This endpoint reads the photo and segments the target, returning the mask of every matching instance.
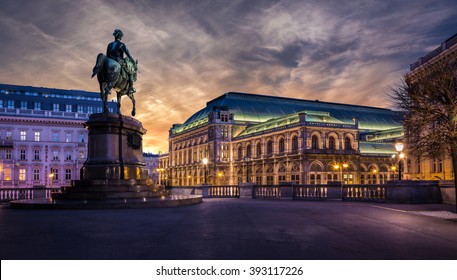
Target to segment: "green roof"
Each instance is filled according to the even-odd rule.
[[[398,112],[382,108],[345,104],[299,99],[244,93],[232,92],[228,92],[207,103],[206,107],[200,110],[194,114],[181,125],[175,126],[174,132],[181,132],[192,128],[208,121],[207,118],[213,107],[225,106],[229,108],[230,113],[234,114],[235,122],[261,123],[272,119],[279,118],[305,111],[316,111],[329,113],[332,117],[345,123],[353,122],[353,118],[357,118],[359,122],[359,128],[363,131],[373,131],[391,129],[401,126],[401,114]]]
[[[283,117],[271,119],[261,123],[248,126],[242,133],[241,133],[236,137],[242,137],[254,134],[276,128],[281,127],[289,126],[294,124],[299,123],[300,119],[299,114],[305,114],[305,119],[307,122],[333,124],[344,124],[344,122],[332,117],[328,112],[310,111],[302,111],[297,113],[291,114]],[[354,125],[353,122],[348,124]]]
[[[395,148],[394,143],[381,143],[371,142],[359,141],[359,146],[360,154],[363,155],[392,155],[397,154],[397,152]]]

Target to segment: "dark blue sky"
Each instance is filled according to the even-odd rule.
[[[389,107],[386,91],[408,71],[408,65],[438,46],[441,42],[457,33],[457,0],[389,1],[226,1],[174,1],[98,1],[94,0],[70,1],[39,1],[1,0],[0,19],[1,53],[0,83],[98,91],[96,79],[89,79],[98,52],[104,52],[115,28],[121,28],[125,35],[124,40],[134,57],[139,60],[141,72],[137,82],[138,117],[149,131],[145,139],[146,149],[156,152],[166,150],[167,131],[171,124],[183,122],[195,111],[205,106],[207,101],[227,91],[237,91],[384,107]],[[129,103],[126,99],[123,103],[126,113]]]

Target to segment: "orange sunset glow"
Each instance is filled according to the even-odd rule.
[[[113,29],[120,28],[124,34],[123,42],[127,45],[133,57],[139,60],[139,72],[136,84],[137,117],[148,131],[144,139],[144,151],[157,153],[168,151],[168,129],[175,123],[182,123],[195,112],[205,106],[206,102],[226,92],[233,91],[382,107],[392,107],[387,97],[388,87],[396,83],[409,68],[410,63],[437,47],[436,42],[441,42],[454,33],[457,25],[457,3],[452,1],[247,1],[54,1],[3,1],[0,13],[0,33],[2,37],[0,83],[41,87],[98,91],[98,81],[90,78],[97,54],[106,52],[106,47],[113,39]],[[131,106],[130,100],[124,98],[122,102],[122,114],[129,114]]]

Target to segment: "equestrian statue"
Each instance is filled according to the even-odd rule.
[[[133,104],[132,116],[136,114],[134,94],[136,91],[132,84],[136,81],[138,69],[138,61],[135,61],[131,55],[126,45],[121,41],[124,35],[120,29],[116,29],[113,34],[116,39],[107,46],[106,56],[102,53],[98,54],[96,64],[93,69],[92,78],[97,75],[100,88],[100,92],[104,107],[104,113],[108,112],[107,102],[108,96],[111,92],[111,88],[115,90],[117,94],[118,113],[120,114],[121,98],[122,95],[127,95],[131,100]],[[126,56],[124,59],[124,53]]]

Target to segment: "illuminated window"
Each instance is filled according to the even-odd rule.
[[[14,107],[15,103],[14,105],[14,100],[8,100],[7,103],[7,108],[16,108]]]
[[[72,105],[70,104],[66,104],[66,108],[65,106],[66,110],[66,112],[72,112]]]
[[[55,112],[59,111],[60,108],[59,104],[55,103],[53,105],[53,111],[57,111]]]
[[[26,179],[26,170],[25,168],[21,168],[20,170],[19,168],[19,180],[21,181],[25,181]]]
[[[58,168],[54,167],[55,168],[51,168],[51,174],[55,175],[51,178],[53,178],[53,181],[57,181],[59,176]]]
[[[4,180],[9,181],[13,180],[12,179],[11,174],[11,169],[9,168],[5,168],[4,171]]]
[[[72,137],[71,133],[66,133],[65,138],[65,142],[68,142],[66,143],[71,142],[71,135]]]
[[[34,141],[40,141],[40,132],[39,131],[35,131],[34,134]]]
[[[26,139],[26,131],[20,131],[20,139],[21,141],[25,141]]]
[[[21,101],[21,107],[19,108],[23,109],[27,109],[27,101]]]
[[[79,113],[83,113],[84,111],[84,106],[82,105],[77,105],[77,112]]]
[[[88,106],[87,109],[87,113],[89,114],[93,114],[94,112],[93,107],[92,106]]]

